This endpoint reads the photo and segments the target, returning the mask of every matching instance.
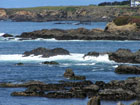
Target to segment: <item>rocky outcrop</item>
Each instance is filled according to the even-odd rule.
[[[0,8],[0,20],[4,20],[8,19],[8,17],[5,9]]]
[[[130,100],[136,98],[136,94],[133,92],[129,90],[125,90],[120,88],[116,89],[107,89],[103,90],[100,92],[99,93],[99,97],[100,95],[101,99],[108,100]]]
[[[72,80],[85,80],[87,78],[84,76],[79,76],[75,75],[72,69],[66,69],[65,74],[64,72],[64,77],[67,78],[71,79]]]
[[[46,61],[41,64],[53,65],[59,65],[59,63],[54,61],[52,61],[48,62],[50,61]]]
[[[90,81],[83,81],[81,82],[66,82],[65,84],[65,82],[61,84],[41,84],[43,83],[37,84],[32,84],[28,85],[26,90],[22,92],[14,92],[10,94],[13,96],[38,96],[50,98],[86,98],[87,96],[86,92],[84,90],[83,92],[83,87],[86,86],[90,85],[93,83]],[[46,92],[48,93],[45,93]]]
[[[135,52],[131,52],[131,50],[129,49],[123,49],[121,48],[116,51],[114,52],[94,52],[96,51],[90,52],[88,53],[83,56],[84,59],[86,56],[91,56],[98,57],[99,55],[103,55],[108,54],[109,58],[109,60],[110,60],[120,63],[140,63],[140,51],[139,50]]]
[[[130,24],[130,23],[125,25],[117,26],[114,22],[110,22],[110,24],[109,22],[105,28],[105,31],[112,32],[110,33],[120,34],[122,32],[128,32],[137,31],[138,29],[137,25],[135,24],[137,23]]]
[[[48,57],[60,55],[69,55],[70,54],[69,51],[66,50],[62,48],[48,49],[40,47],[39,48],[33,49],[34,50],[24,52],[24,56],[28,56],[33,55],[35,56],[42,55],[42,57]]]
[[[115,61],[116,62],[129,63],[140,63],[140,51],[134,52],[134,53],[130,51],[132,50],[126,49],[118,49],[117,51],[109,54],[109,59]]]
[[[116,73],[123,74],[140,74],[140,67],[138,66],[133,66],[125,65],[122,65],[118,66],[115,70]]]
[[[36,82],[32,82],[24,84],[13,84],[15,85],[10,84],[10,86],[6,84],[7,85],[0,84],[0,87],[20,87],[24,87],[28,88],[24,91],[22,92],[14,92],[10,95],[17,96],[38,96],[52,98],[82,98],[98,96],[102,99],[105,100],[130,100],[135,99],[140,97],[140,78],[138,77],[132,77],[125,80],[114,80],[107,83],[106,83],[102,81],[98,81],[94,84],[90,81],[72,82],[65,82],[58,84],[46,84],[38,81]]]
[[[54,38],[58,40],[140,40],[140,31],[132,32],[125,31],[118,33],[114,33],[114,32],[112,33],[107,31],[103,31],[103,30],[98,31],[94,29],[93,30],[89,30],[84,28],[80,28],[76,29],[67,30],[57,29],[49,29],[51,30],[46,29],[30,32],[25,32],[23,33],[19,36],[16,37],[25,38],[27,39],[28,37],[29,39],[42,38],[46,39],[50,38]]]
[[[13,35],[9,34],[5,34],[1,36],[5,37],[13,37]]]
[[[89,100],[87,105],[101,105],[100,98],[95,96],[95,97],[90,98],[90,100]]]

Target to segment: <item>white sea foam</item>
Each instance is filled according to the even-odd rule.
[[[87,56],[83,59],[88,60],[92,60],[98,62],[103,62],[110,63],[114,63],[114,61],[109,60],[109,58],[108,54],[103,54],[105,55],[99,55],[98,57],[94,56]]]
[[[2,36],[6,33],[0,33],[0,36]]]
[[[119,65],[115,65],[114,67],[113,65],[113,68],[117,68],[118,66]]]
[[[52,57],[47,58],[43,58],[40,54],[40,56],[36,56],[32,55],[27,57],[25,57],[21,54],[5,55],[0,55],[0,61],[19,61],[17,62],[22,61],[20,62],[29,61],[39,62],[42,61],[58,61],[63,62],[64,65],[70,65],[68,64],[79,65],[95,65],[97,61],[98,62],[112,63],[113,62],[108,59],[108,55],[101,55],[98,57],[92,57],[86,56],[88,57],[83,58],[84,54],[71,53],[70,55],[60,55]],[[72,63],[67,63],[70,62]],[[76,63],[73,63],[74,62]]]

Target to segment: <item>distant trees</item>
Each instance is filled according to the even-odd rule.
[[[116,1],[112,2],[103,2],[97,5],[100,6],[108,6],[121,5],[130,5],[130,0],[126,0],[121,2]]]

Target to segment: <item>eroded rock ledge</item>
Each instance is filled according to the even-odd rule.
[[[57,84],[48,84],[37,81],[36,83],[35,81],[31,82],[22,84],[14,84],[4,83],[0,83],[0,87],[24,87],[28,88],[24,91],[22,92],[14,92],[10,95],[15,96],[36,96],[52,98],[84,98],[89,97],[98,96],[103,100],[129,100],[139,98],[140,94],[140,87],[139,89],[140,83],[140,78],[138,77],[132,77],[125,80],[115,80],[108,83],[106,83],[102,81],[96,81],[95,84],[90,81],[72,82],[65,82]]]

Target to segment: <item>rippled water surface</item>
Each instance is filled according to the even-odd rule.
[[[25,82],[31,80],[39,80],[46,83],[58,83],[59,80],[68,80],[63,77],[63,73],[64,73],[66,68],[72,68],[77,75],[85,75],[87,79],[94,82],[98,80],[108,82],[111,80],[122,80],[134,76],[140,76],[138,75],[121,75],[114,73],[115,66],[117,68],[118,63],[109,60],[107,55],[96,57],[89,57],[83,58],[84,54],[85,54],[91,51],[104,52],[115,51],[119,48],[128,48],[133,51],[137,51],[139,49],[140,41],[80,41],[76,40],[72,41],[58,41],[54,39],[45,40],[39,39],[35,40],[21,41],[15,39],[9,40],[3,40],[1,36],[0,45],[0,82],[9,82],[18,83]],[[0,105],[86,105],[89,99],[51,99],[39,97],[14,97],[9,95],[14,91],[20,91],[25,89],[23,88],[17,88],[19,89],[11,88],[13,89],[7,88],[0,88]],[[81,26],[65,24],[58,25],[52,24],[54,22],[44,23],[21,22],[0,22],[0,33],[7,33],[16,35],[21,33],[25,31],[31,31],[36,29],[49,28],[61,28],[65,29],[81,27]],[[31,50],[38,47],[53,48],[60,47],[68,50],[71,54],[67,56],[57,56],[48,58],[44,58],[37,56],[23,57],[22,54],[26,51]],[[89,25],[81,25],[84,27],[90,29],[93,27],[104,28],[106,23],[93,23]],[[57,66],[50,66],[41,64],[41,62],[46,61],[52,61],[52,60],[61,63]],[[102,101],[102,105],[113,105],[117,103],[114,101]],[[14,65],[19,62],[22,62],[26,65],[20,66]],[[132,101],[125,101],[126,105]],[[52,25],[46,25],[50,23]]]

